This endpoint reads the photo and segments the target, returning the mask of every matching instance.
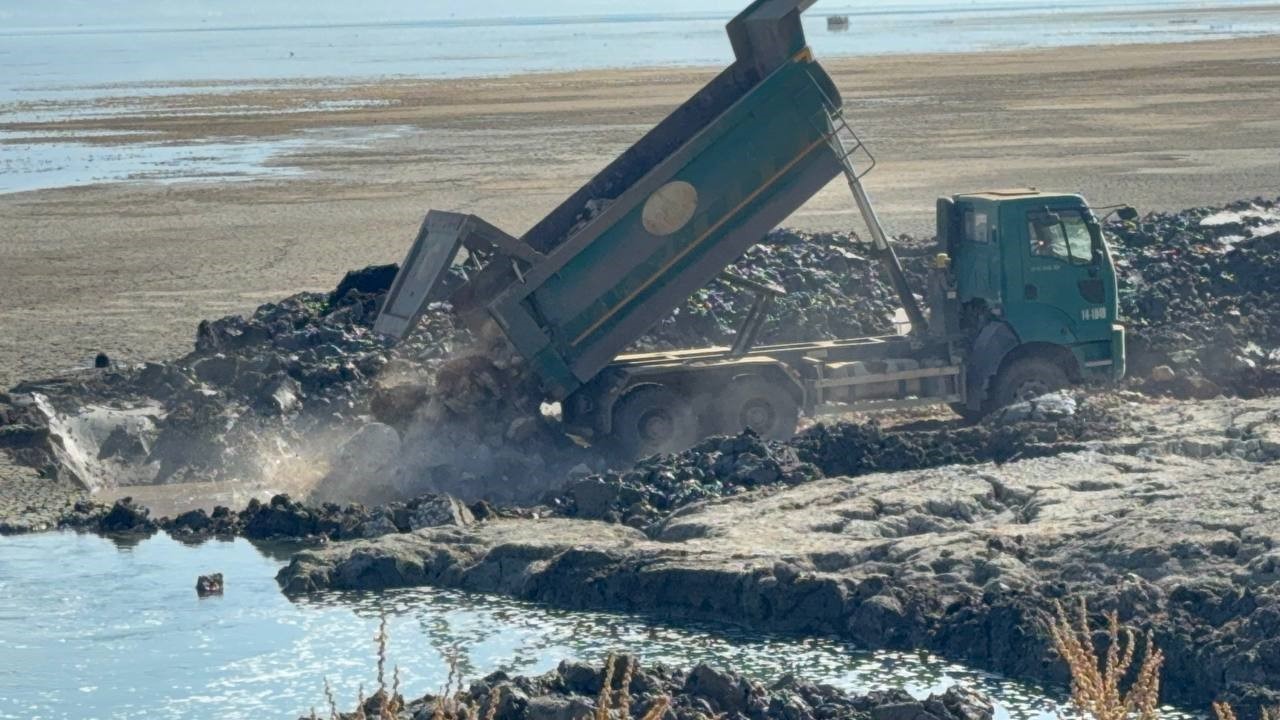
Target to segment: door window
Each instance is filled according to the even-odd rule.
[[[1061,210],[1059,211],[1036,211],[1028,215],[1028,234],[1030,239],[1032,256],[1041,257],[1053,257],[1072,264],[1085,265],[1093,262],[1093,232],[1081,210]]]
[[[965,240],[974,243],[989,243],[989,222],[988,215],[983,212],[977,212],[971,209],[964,212],[964,228]]]

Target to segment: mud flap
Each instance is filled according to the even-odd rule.
[[[376,332],[401,339],[416,325],[440,281],[454,261],[463,242],[471,216],[433,210],[428,213],[412,246],[394,281],[374,326]]]
[[[989,395],[989,384],[997,373],[1006,355],[1020,344],[1017,334],[1004,322],[992,322],[985,326],[976,339],[972,348],[966,380],[967,397],[966,406],[973,411],[981,411]]]

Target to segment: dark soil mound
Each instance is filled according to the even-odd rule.
[[[617,660],[614,672],[582,663],[562,662],[557,669],[539,677],[512,677],[498,672],[476,682],[452,700],[476,717],[491,717],[495,720],[543,720],[594,717],[603,696],[621,720],[644,717],[660,700],[671,703],[665,717],[686,720],[719,717],[746,720],[829,720],[835,718],[873,720],[990,720],[994,711],[988,699],[957,686],[919,701],[904,691],[877,691],[861,696],[787,677],[768,685],[702,664],[688,671],[658,667],[625,669],[631,657]],[[431,695],[407,703],[399,718],[431,718],[440,699]],[[379,694],[369,699],[363,710],[368,717],[378,717],[385,696]],[[628,703],[623,707],[623,679],[630,679],[624,693]]]

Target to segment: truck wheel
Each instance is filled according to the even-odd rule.
[[[1070,382],[1067,374],[1059,364],[1044,358],[1031,357],[1017,360],[1001,371],[996,379],[991,397],[991,410],[998,409],[1050,393],[1067,386]]]
[[[668,387],[656,384],[644,384],[633,388],[620,398],[613,412],[613,438],[620,452],[630,459],[637,459],[662,452],[678,452],[689,448],[698,438],[697,420],[688,402]]]
[[[736,434],[749,427],[763,438],[777,440],[788,440],[795,434],[800,412],[799,404],[786,388],[759,375],[748,375],[734,380],[725,387],[716,403],[716,425],[719,432]]]

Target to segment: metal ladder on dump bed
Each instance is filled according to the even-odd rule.
[[[880,409],[897,409],[937,404],[962,402],[964,398],[964,378],[961,366],[949,362],[936,367],[894,368],[892,361],[864,361],[858,357],[861,346],[817,348],[803,357],[811,375],[805,382],[813,410],[818,413]],[[907,283],[902,267],[877,215],[862,181],[876,166],[876,159],[839,109],[828,113],[829,143],[840,162],[857,207],[869,231],[874,249],[902,302],[914,335],[928,333],[928,324]],[[882,389],[896,383],[895,397],[857,399],[862,390]],[[858,157],[865,157],[867,164],[860,170],[857,166]],[[886,365],[881,371],[868,368],[871,363]]]

